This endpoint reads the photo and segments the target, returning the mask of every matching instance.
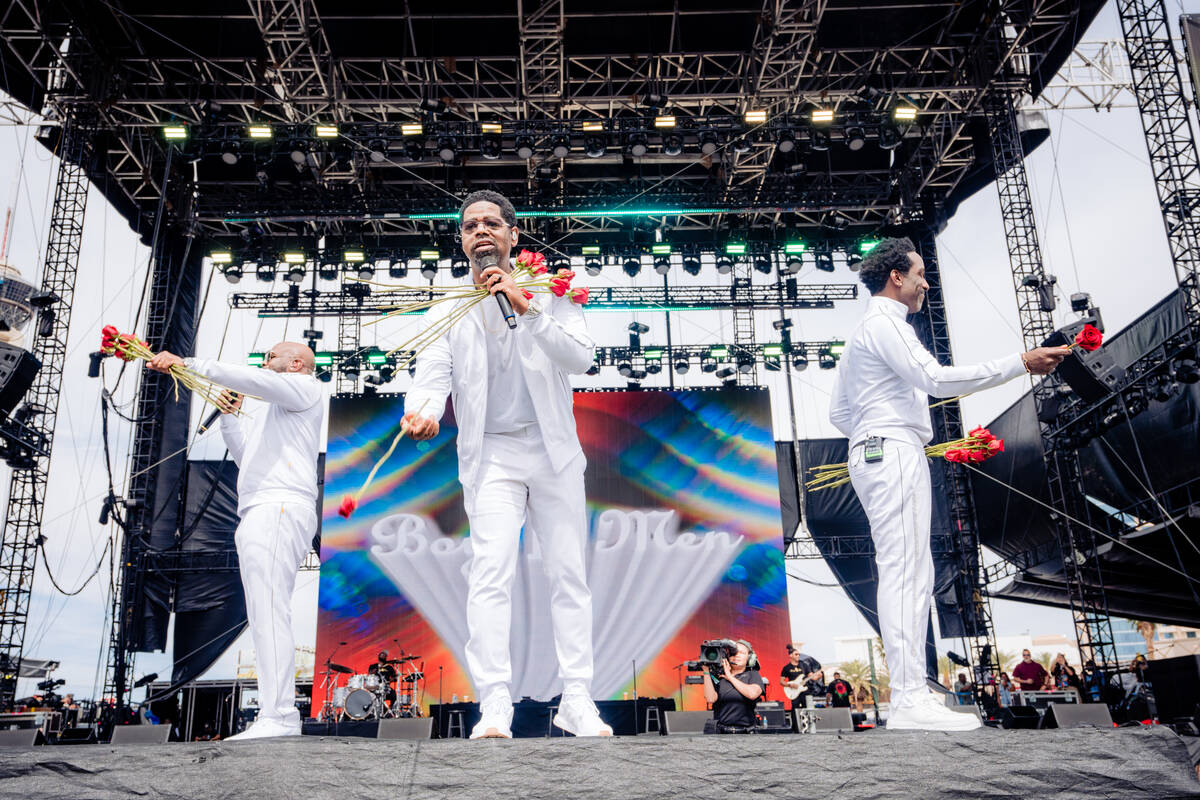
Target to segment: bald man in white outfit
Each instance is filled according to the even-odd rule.
[[[405,417],[415,441],[435,437],[448,394],[452,394],[458,430],[459,477],[469,520],[472,557],[468,579],[466,662],[481,703],[481,717],[470,738],[510,738],[512,717],[510,636],[511,598],[522,526],[526,520],[537,538],[551,585],[551,619],[563,693],[554,725],[578,736],[612,736],[612,729],[601,720],[590,693],[593,670],[591,593],[586,581],[585,557],[588,532],[584,492],[584,457],[575,428],[569,375],[586,373],[593,362],[594,345],[588,334],[582,310],[567,297],[527,299],[511,278],[510,252],[518,240],[515,212],[507,199],[493,192],[477,192],[467,197],[460,212],[463,250],[471,261],[474,282],[510,299],[517,327],[510,331],[494,300],[486,299],[418,357],[414,384],[406,396]],[[486,256],[495,256],[496,266],[481,267]]]
[[[295,704],[294,637],[291,620],[291,601],[298,570],[317,530],[317,466],[325,408],[324,393],[315,377],[313,352],[303,344],[283,341],[269,350],[261,369],[196,358],[183,359],[166,351],[156,354],[147,367],[166,373],[173,364],[181,364],[236,392],[263,399],[242,418],[228,412],[221,417],[221,434],[238,468],[238,512],[240,519],[235,538],[251,636],[255,649],[260,712],[252,726],[229,741],[301,734],[301,719]]]
[[[829,420],[849,441],[849,469],[852,485],[867,514],[875,547],[878,576],[877,610],[892,690],[888,730],[972,730],[981,724],[975,716],[953,711],[926,687],[925,642],[934,578],[930,547],[931,491],[929,467],[923,448],[933,437],[928,397],[949,398],[989,388],[1026,374],[1044,375],[1054,370],[1069,351],[1065,348],[1041,348],[972,366],[941,366],[920,342],[906,315],[920,312],[929,286],[924,277],[924,263],[909,239],[885,239],[861,262],[860,277],[872,295],[867,312],[848,340],[837,372]]]

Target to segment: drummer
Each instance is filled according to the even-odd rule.
[[[379,652],[376,662],[368,666],[368,674],[375,674],[379,675],[385,691],[384,700],[390,706],[395,702],[396,696],[393,686],[397,678],[397,672],[393,661],[388,659],[389,652],[384,650]]]

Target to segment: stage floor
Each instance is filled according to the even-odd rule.
[[[3,797],[95,799],[137,796],[161,798],[409,798],[527,798],[537,800],[717,797],[732,794],[739,797],[904,798],[1148,798],[1200,798],[1200,789],[1183,741],[1167,728],[1008,731],[987,729],[966,734],[946,734],[875,731],[843,735],[619,737],[605,740],[550,739],[385,741],[356,738],[304,737],[236,743],[44,747],[0,752],[0,793]]]

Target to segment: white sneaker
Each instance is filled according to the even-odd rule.
[[[553,719],[553,724],[561,729],[578,737],[613,736],[612,727],[603,722],[593,701],[588,696],[577,693],[568,693],[561,696],[559,708]]]
[[[264,738],[295,736],[301,735],[301,730],[299,726],[290,726],[270,720],[263,719],[254,721],[251,726],[241,733],[227,738],[223,741],[243,741]]]
[[[481,719],[473,728],[469,739],[492,738],[512,738],[511,726],[513,715],[513,707],[510,695],[506,690],[494,692],[481,702]]]
[[[942,700],[931,693],[919,697],[911,706],[892,710],[886,724],[887,730],[967,731],[978,729],[983,725],[974,714],[955,711],[947,707]]]

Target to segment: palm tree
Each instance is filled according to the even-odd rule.
[[[1136,630],[1144,639],[1146,643],[1146,654],[1147,658],[1154,658],[1154,641],[1157,631],[1157,627],[1156,623],[1142,620],[1128,620],[1130,627]]]
[[[1011,666],[1015,666],[1015,662],[1019,660],[1019,655],[1004,651],[996,650],[996,658],[1001,672],[1011,673]]]
[[[947,655],[938,657],[938,671],[939,679],[944,685],[948,685],[952,682],[950,678],[953,667]]]
[[[1043,667],[1048,673],[1055,656],[1047,651],[1043,651],[1036,654],[1033,659]]]

